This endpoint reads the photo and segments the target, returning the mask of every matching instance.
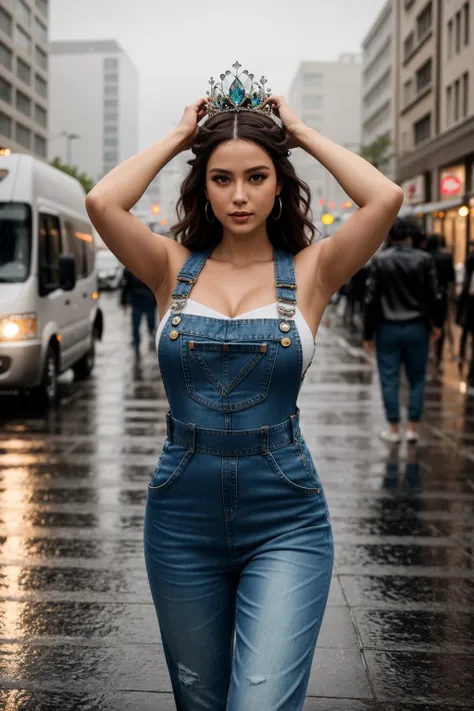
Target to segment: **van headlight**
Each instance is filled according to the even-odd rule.
[[[36,339],[37,335],[37,317],[36,313],[25,313],[21,314],[13,314],[1,319],[0,320],[0,341],[15,341]]]

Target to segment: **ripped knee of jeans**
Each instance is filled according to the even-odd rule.
[[[179,679],[184,685],[189,687],[193,685],[198,682],[199,682],[200,678],[198,674],[189,669],[184,665],[180,662],[178,662],[179,675]]]
[[[255,676],[248,676],[247,678],[251,684],[259,684],[267,680],[267,677],[264,675],[259,675]]]

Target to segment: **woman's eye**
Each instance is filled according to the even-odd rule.
[[[251,176],[251,182],[255,182],[259,183],[264,181],[267,177],[266,175],[262,174],[255,174]],[[224,184],[220,181],[226,181],[229,179],[225,176],[217,176],[213,178],[213,181],[219,184]],[[259,178],[259,180],[252,180],[255,178]]]

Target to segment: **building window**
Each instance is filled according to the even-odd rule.
[[[58,217],[50,215],[44,213],[40,213],[39,218],[38,260],[40,281],[51,289],[59,287],[59,258],[61,251],[61,237],[60,226]]]
[[[46,142],[45,138],[35,134],[35,150],[36,154],[42,157],[46,157]]]
[[[105,100],[104,101],[104,108],[113,109],[118,109],[118,100],[116,99],[107,99]]]
[[[463,7],[464,19],[464,45],[467,46],[469,45],[470,31],[470,2],[465,2]]]
[[[113,135],[118,134],[118,126],[115,124],[105,124],[104,127],[104,134]]]
[[[104,147],[117,149],[118,147],[118,137],[111,137],[107,138],[104,138]]]
[[[12,37],[12,29],[13,25],[12,21],[12,17],[0,7],[0,29],[6,34],[10,37]]]
[[[16,6],[17,14],[17,18],[28,28],[30,28],[31,20],[31,11],[28,7],[23,0],[17,0]]]
[[[6,137],[11,138],[12,132],[12,121],[10,117],[0,112],[0,134]]]
[[[47,29],[45,25],[37,18],[35,18],[35,28],[37,37],[45,44],[48,42]]]
[[[303,82],[305,87],[315,89],[321,89],[323,82],[323,74],[316,72],[304,72],[303,77]]]
[[[39,47],[35,45],[35,50],[36,62],[37,64],[42,70],[47,71],[48,69],[48,57],[46,53]]]
[[[107,121],[118,121],[118,112],[113,110],[106,110],[104,113],[104,120]]]
[[[18,89],[16,92],[16,107],[20,112],[29,117],[31,116],[31,99],[20,91]]]
[[[448,86],[446,90],[446,123],[447,127],[449,127],[452,121],[452,87]]]
[[[406,60],[408,56],[413,52],[414,46],[414,35],[412,31],[406,38],[404,41],[404,57]]]
[[[431,137],[431,112],[424,117],[420,120],[414,124],[414,142],[416,146],[430,139]]]
[[[22,81],[28,85],[30,85],[31,81],[31,69],[29,65],[19,58],[17,58],[17,77]]]
[[[118,156],[116,151],[105,151],[103,157],[105,162],[112,163],[116,164],[118,161]]]
[[[118,86],[116,85],[106,85],[104,88],[104,95],[108,97],[117,97],[118,95]]]
[[[449,60],[452,56],[453,52],[453,20],[448,21],[448,33],[447,50],[447,54]]]
[[[416,83],[417,93],[419,93],[424,89],[431,84],[432,78],[432,62],[431,57],[416,73]]]
[[[455,49],[456,53],[459,53],[461,49],[461,12],[457,12],[455,16]]]
[[[12,71],[12,55],[13,57],[11,50],[7,46],[0,42],[0,64],[7,68],[8,70]]]
[[[43,108],[40,106],[36,104],[35,107],[35,119],[38,124],[45,128],[47,127],[47,111]]]
[[[104,61],[104,69],[107,70],[114,70],[118,69],[118,59],[116,58],[106,58]]]
[[[118,82],[119,77],[118,76],[118,72],[106,72],[104,76],[105,82],[111,84],[117,84]]]
[[[30,150],[30,139],[31,133],[29,129],[18,122],[16,125],[16,141],[21,145]]]
[[[10,104],[12,103],[12,85],[1,77],[0,78],[0,99]]]
[[[47,0],[36,0],[36,6],[42,14],[46,17],[48,16],[48,4]]]
[[[31,38],[16,24],[15,31],[15,44],[24,52],[31,55]]]
[[[465,72],[462,77],[463,87],[463,118],[467,118],[469,111],[469,73]]]
[[[455,81],[454,88],[454,122],[457,122],[459,119],[459,113],[460,105],[459,107],[460,99],[460,81],[459,79]]]
[[[43,98],[47,98],[47,84],[40,76],[36,74],[35,77],[35,88],[37,93]]]
[[[430,1],[424,9],[418,16],[416,21],[417,27],[417,37],[419,41],[431,30],[432,24],[432,1]]]
[[[322,109],[322,96],[320,95],[308,94],[303,96],[303,109]]]
[[[412,79],[410,79],[404,83],[404,92],[403,96],[404,100],[404,106],[406,106],[410,104],[413,98],[413,83]]]

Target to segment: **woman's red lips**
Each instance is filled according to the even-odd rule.
[[[243,212],[235,212],[230,214],[232,215],[230,216],[245,216],[250,215],[253,213]]]

